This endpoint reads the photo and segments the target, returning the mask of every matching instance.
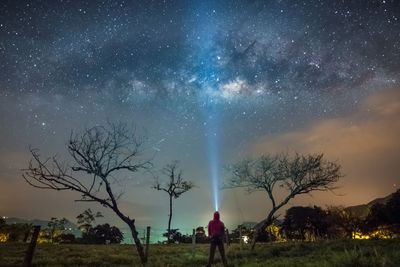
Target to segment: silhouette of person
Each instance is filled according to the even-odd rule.
[[[217,210],[214,214],[213,218],[214,219],[209,222],[208,227],[208,234],[210,238],[211,242],[210,245],[210,249],[209,260],[207,266],[211,266],[212,262],[213,263],[216,247],[218,247],[219,252],[221,256],[223,264],[226,267],[227,265],[227,260],[226,260],[224,247],[223,240],[225,232],[225,229],[224,224],[220,219],[220,215],[218,211]]]

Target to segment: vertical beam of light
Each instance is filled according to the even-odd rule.
[[[219,189],[218,189],[220,181],[219,164],[220,164],[219,159],[220,158],[219,153],[219,131],[218,133],[219,128],[218,113],[215,104],[212,104],[208,110],[209,114],[207,118],[207,133],[206,133],[208,148],[209,170],[210,173],[212,190],[214,206],[215,211],[219,210],[220,197],[219,196]]]
[[[213,196],[213,205],[216,212],[220,207],[220,198],[219,193],[220,175],[219,164],[220,166],[219,141],[219,119],[218,104],[215,99],[218,89],[218,69],[216,60],[214,38],[216,31],[216,26],[218,22],[216,11],[213,6],[216,2],[204,0],[205,1],[193,1],[194,6],[191,20],[196,24],[193,32],[194,46],[198,56],[196,59],[197,71],[196,73],[199,86],[201,99],[200,100],[201,109],[204,117],[205,135],[206,139],[208,163],[209,167],[209,173],[211,185],[211,192]]]
[[[205,54],[202,63],[204,65],[200,71],[200,75],[202,76],[202,90],[208,94],[205,99],[203,105],[203,115],[205,118],[205,134],[207,146],[207,151],[209,164],[209,173],[211,180],[211,186],[215,211],[219,211],[220,201],[219,192],[220,176],[219,167],[220,163],[219,144],[220,143],[219,136],[219,115],[218,104],[216,103],[213,95],[218,90],[216,82],[217,80],[213,66],[210,57],[209,59],[210,54],[205,49]]]

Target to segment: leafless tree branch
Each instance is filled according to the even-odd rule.
[[[293,157],[287,154],[269,155],[264,155],[257,159],[252,160],[250,159],[244,160],[233,165],[229,169],[232,175],[228,182],[227,188],[245,187],[248,192],[260,191],[265,191],[272,205],[272,207],[266,218],[256,226],[256,233],[273,222],[275,213],[289,202],[293,198],[301,194],[307,194],[313,191],[330,191],[336,188],[334,185],[342,175],[340,172],[340,165],[334,162],[330,162],[323,159],[323,154],[311,155],[301,155],[297,153]],[[276,190],[277,186],[284,188],[287,194],[279,201],[274,194]],[[257,237],[255,233],[253,240],[252,247],[254,248],[255,241]]]
[[[58,160],[56,156],[42,160],[37,149],[30,149],[32,156],[27,169],[23,169],[23,177],[28,184],[34,187],[42,189],[63,190],[68,190],[79,192],[82,197],[76,201],[82,201],[97,202],[106,207],[111,209],[130,227],[138,252],[143,264],[146,260],[144,254],[133,220],[121,212],[117,202],[122,193],[116,194],[112,190],[113,174],[123,170],[131,172],[136,172],[140,170],[146,170],[152,167],[151,159],[143,160],[142,157],[144,139],[139,137],[128,129],[126,125],[121,123],[117,124],[109,123],[106,127],[102,126],[97,126],[85,129],[82,133],[71,132],[67,145],[67,150],[72,159],[73,165],[66,164]]]

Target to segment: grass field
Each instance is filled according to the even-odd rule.
[[[241,250],[238,244],[234,244],[226,248],[228,260],[231,266],[340,266],[400,266],[400,240],[349,240],[345,241],[332,241],[305,243],[307,242],[296,242],[268,244],[261,244],[257,246],[255,251],[250,251],[244,246]],[[38,245],[34,259],[34,266],[88,266],[140,266],[136,252],[132,245],[50,245]],[[149,262],[146,266],[206,266],[208,253],[208,245],[196,245],[194,251],[191,245],[151,245],[149,251]],[[26,244],[0,243],[0,266],[21,266]],[[217,258],[215,266],[222,266],[217,252]]]

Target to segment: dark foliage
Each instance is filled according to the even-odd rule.
[[[82,239],[81,241],[82,243],[93,244],[118,244],[122,242],[123,240],[123,235],[121,231],[115,226],[111,226],[108,224],[101,224],[103,225],[98,225],[90,229],[87,233],[83,233]]]
[[[75,237],[73,234],[69,233],[64,233],[57,237],[59,243],[75,243],[76,238]]]
[[[386,208],[388,216],[388,220],[390,224],[400,224],[400,190],[397,190],[389,200],[386,205]]]
[[[354,232],[362,232],[365,224],[364,220],[359,216],[354,213],[354,212],[343,207],[328,207],[328,213],[330,224],[330,228],[328,234],[330,238],[352,238]]]
[[[167,243],[181,243],[183,235],[179,232],[179,229],[170,229],[170,230],[164,233],[163,232],[163,236],[167,238]]]
[[[88,233],[91,228],[92,228],[92,224],[95,222],[96,218],[103,217],[103,215],[99,212],[93,213],[91,209],[87,209],[76,217],[79,229],[84,233]]]
[[[209,241],[208,237],[206,236],[206,232],[204,227],[200,226],[195,229],[195,233],[196,243],[208,243]]]
[[[391,226],[400,224],[400,190],[397,190],[387,202],[386,204],[381,203],[377,203],[372,206],[368,215],[365,221],[365,231],[371,231],[380,227],[385,226]]]
[[[28,239],[32,229],[32,225],[30,224],[25,223],[21,223],[5,224],[5,220],[4,223],[0,223],[0,233],[8,234],[8,242],[26,242]]]
[[[55,217],[52,217],[48,224],[48,228],[46,229],[51,243],[55,242],[59,242],[59,236],[62,234],[64,234],[65,228],[66,222],[67,224],[67,219],[65,218],[59,219]]]
[[[291,208],[287,210],[282,226],[283,231],[288,239],[304,240],[309,239],[324,238],[328,236],[328,231],[329,225],[327,212],[320,208],[316,206],[312,207],[301,207],[297,206]]]

